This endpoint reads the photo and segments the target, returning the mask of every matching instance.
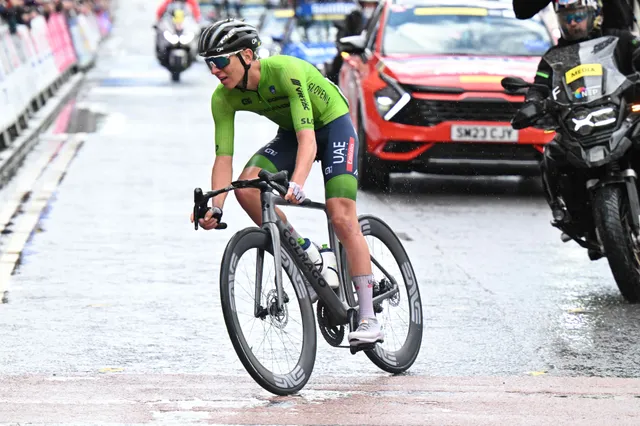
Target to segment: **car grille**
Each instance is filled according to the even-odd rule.
[[[509,122],[523,103],[508,102],[500,100],[492,101],[450,101],[417,99],[413,98],[405,107],[393,117],[390,121],[402,124],[422,126],[433,126],[446,121],[479,121],[502,122]]]
[[[526,144],[483,143],[438,143],[424,153],[417,159],[430,158],[457,159],[457,160],[474,159],[500,160],[515,161],[537,161],[541,156],[540,152],[536,150],[533,146]]]

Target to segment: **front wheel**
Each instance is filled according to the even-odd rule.
[[[593,203],[594,215],[599,235],[614,278],[621,293],[628,302],[633,303],[640,301],[640,247],[635,239],[631,224],[629,203],[623,187],[615,185],[607,185],[596,190]]]
[[[409,258],[399,238],[387,224],[375,216],[365,215],[359,218],[361,230],[367,242],[372,259],[372,269],[376,284],[374,288],[374,297],[397,287],[398,291],[394,296],[374,305],[376,316],[383,329],[385,339],[383,343],[378,343],[373,350],[364,351],[368,358],[382,370],[395,374],[403,372],[410,368],[419,354],[423,332],[423,317],[421,300],[416,277]],[[346,255],[342,263],[346,266]],[[346,270],[344,276],[350,278]]]
[[[278,395],[290,395],[302,389],[309,379],[315,363],[317,341],[314,316],[311,303],[301,274],[287,253],[283,249],[281,255],[283,272],[283,307],[279,309],[275,278],[273,252],[270,235],[266,231],[256,228],[247,228],[235,234],[226,247],[223,257],[220,278],[220,292],[223,315],[230,339],[239,358],[247,371],[258,384],[268,391]],[[261,288],[257,288],[256,277],[262,275]]]

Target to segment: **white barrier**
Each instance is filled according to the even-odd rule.
[[[6,94],[7,102],[5,106],[7,109],[6,113],[8,118],[12,123],[15,122],[24,104],[22,90],[23,85],[16,81],[16,72],[20,67],[21,64],[19,59],[10,34],[7,27],[0,28],[0,62],[2,62],[2,85],[1,90]]]
[[[68,19],[61,15],[52,15],[48,23],[42,15],[35,18],[30,22],[30,28],[18,24],[15,34],[11,34],[6,24],[0,26],[0,150],[10,144],[9,132],[14,137],[25,127],[28,116],[34,108],[38,110],[60,85],[62,79],[67,77],[74,64],[83,69],[93,63],[103,36],[96,16],[92,14],[86,15],[81,14]]]
[[[59,74],[54,58],[48,35],[48,28],[45,19],[40,16],[31,21],[31,33],[38,55],[40,61],[41,75],[42,81],[38,82],[39,84],[38,90],[43,91],[55,81]]]

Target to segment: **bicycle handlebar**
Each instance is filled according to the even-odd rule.
[[[194,229],[198,230],[198,220],[204,217],[209,208],[207,204],[210,199],[220,194],[238,189],[251,188],[263,189],[272,188],[284,198],[287,193],[289,184],[287,171],[282,171],[275,173],[271,173],[263,169],[259,173],[256,179],[234,181],[228,186],[224,188],[203,193],[201,188],[194,188]],[[215,229],[223,229],[227,228],[227,224],[220,222]],[[306,199],[301,205],[310,204],[311,200]],[[219,220],[221,216],[214,214],[213,217]]]

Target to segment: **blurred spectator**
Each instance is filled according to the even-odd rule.
[[[78,14],[83,14],[87,15],[93,13],[98,15],[109,12],[110,6],[110,0],[0,0],[0,23],[6,23],[9,27],[11,33],[15,33],[17,25],[23,25],[30,26],[30,22],[38,16],[43,16],[47,21],[53,13],[63,13],[68,17],[74,16]]]

